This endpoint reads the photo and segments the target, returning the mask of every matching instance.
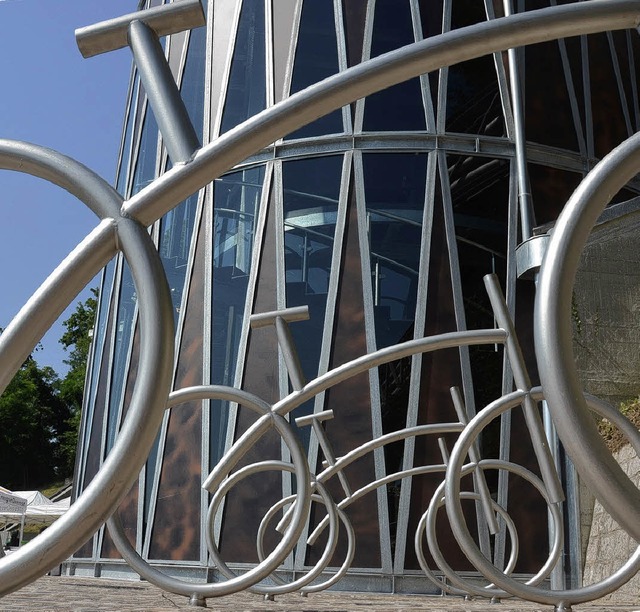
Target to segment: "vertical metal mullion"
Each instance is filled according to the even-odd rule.
[[[200,223],[204,223],[203,268],[203,288],[204,294],[202,331],[203,335],[202,354],[202,383],[206,385],[211,383],[212,311],[212,300],[213,222],[212,215],[213,197],[213,183],[209,183],[203,190],[201,216]],[[207,8],[208,15],[206,29],[204,88],[204,109],[212,109],[212,94],[213,30],[212,24],[213,16],[213,2],[209,2]],[[202,405],[202,438],[201,475],[209,474],[210,468],[210,447],[211,425],[210,421],[211,405],[211,400],[203,400]],[[207,523],[206,519],[209,502],[209,494],[205,489],[201,489],[200,540],[200,561],[205,567],[208,563],[208,550],[206,540]],[[210,112],[204,111],[203,115],[202,138],[203,147],[209,142],[211,126]]]
[[[376,337],[373,294],[372,295],[369,241],[367,231],[367,219],[366,202],[364,190],[364,176],[362,152],[354,152],[354,167],[355,193],[357,213],[359,246],[363,284],[363,297],[366,345],[368,354],[376,350]],[[388,507],[386,495],[386,487],[377,488],[377,503],[380,529],[379,531],[382,567],[391,568],[392,562],[389,548],[385,548],[384,544],[390,541]],[[378,367],[368,370],[369,378],[371,409],[372,437],[375,439],[383,435],[381,412],[381,402]],[[374,464],[375,478],[379,479],[384,477],[386,473],[384,454],[384,448],[379,448],[374,451]]]
[[[446,132],[446,116],[448,79],[449,67],[447,66],[439,69],[438,82],[438,96],[436,122],[436,134],[442,134]],[[443,10],[442,34],[450,31],[451,27],[452,0],[445,0]]]
[[[264,0],[265,30],[265,98],[266,108],[271,107],[274,103],[275,95],[274,90],[275,86],[274,65],[274,61],[273,40],[274,36],[273,15],[273,9],[272,0]]]
[[[282,91],[283,99],[289,96],[291,91],[293,71],[295,62],[295,57],[299,35],[302,7],[302,0],[297,0],[294,18],[288,61],[286,68],[285,76],[284,93]],[[282,142],[282,138],[277,142]]]
[[[438,151],[442,197],[446,238],[448,251],[454,310],[456,321],[456,327],[458,331],[466,331],[467,329],[464,307],[461,275],[456,238],[452,199],[447,166],[446,151]],[[475,400],[469,346],[459,346],[459,353],[465,408],[470,420],[476,413]],[[480,548],[485,556],[490,555],[490,545],[488,527],[480,503],[477,503],[477,525]]]
[[[579,150],[582,155],[586,157],[586,144],[582,127],[582,123],[577,104],[577,98],[573,82],[573,78],[567,52],[566,43],[564,39],[557,39],[563,70],[567,87],[574,125],[578,141]],[[557,0],[551,0],[551,6],[557,6]]]
[[[214,183],[210,183],[206,186],[203,202],[202,223],[204,223],[204,287],[203,345],[203,385],[211,384],[211,373],[212,363],[211,356],[213,343],[212,330],[213,298],[212,300],[213,282],[212,276],[213,272],[214,235],[213,228],[213,199]],[[203,435],[202,474],[209,474],[211,461],[210,451],[211,443],[211,400],[204,400],[203,405],[203,416],[206,415],[206,419],[203,418]],[[206,518],[209,501],[209,492],[202,488],[202,505],[200,521],[201,527],[201,559],[204,564],[208,564],[208,551],[205,533],[208,527]]]
[[[507,263],[506,300],[508,311],[511,317],[515,318],[516,300],[516,271],[515,250],[517,243],[518,213],[517,188],[517,181],[515,165],[512,159],[510,166],[509,191]],[[509,461],[510,455],[511,427],[511,410],[502,414],[500,424],[500,435],[499,458],[504,461]],[[504,521],[498,517],[501,528],[495,539],[493,563],[500,568],[505,568],[506,532]],[[500,506],[506,509],[508,508],[508,487],[509,473],[503,470],[498,473],[498,496],[497,501]],[[506,350],[503,355],[503,368],[502,391],[503,396],[513,390],[513,376]]]
[[[376,0],[369,0],[367,6],[364,31],[362,61],[365,61],[371,58],[372,35],[375,12],[375,4]],[[353,134],[362,133],[365,108],[366,98],[362,98],[356,101],[353,130]]]
[[[628,55],[630,79],[629,79],[632,91],[633,105],[635,124],[635,129],[636,131],[640,129],[640,113],[638,91],[636,79],[632,76],[636,74],[635,60],[631,38],[632,35],[630,30],[626,30],[626,36]]]
[[[627,130],[627,135],[631,136],[633,132],[627,99],[622,80],[621,70],[613,40],[613,32],[606,32],[607,39],[613,66],[621,106]]]
[[[338,69],[341,72],[348,68],[347,55],[346,40],[342,7],[342,0],[334,0],[334,12],[335,26],[338,54]],[[350,109],[350,105],[345,105],[341,109],[343,124],[343,131],[346,133],[352,133],[353,129]]]
[[[349,197],[353,152],[349,151],[344,155],[341,179],[341,184],[333,245],[326,307],[323,328],[325,332],[323,336],[318,369],[318,376],[325,374],[329,369],[333,339],[333,333],[342,259],[342,253]],[[309,524],[307,524],[301,535],[296,548],[295,563],[295,570],[303,570],[306,550],[306,542],[309,530]],[[311,434],[309,443],[308,460],[311,472],[315,474],[315,466],[317,465],[319,444],[316,436]],[[326,393],[324,391],[315,396],[314,403],[314,414],[324,410]]]
[[[216,110],[215,117],[211,117],[210,130],[210,140],[215,139],[220,133],[221,126],[228,90],[231,71],[237,38],[241,13],[243,5],[243,0],[237,0],[233,21],[229,26],[232,31],[229,41],[229,50],[226,64],[224,68],[222,80],[220,84],[220,97],[218,106]],[[211,31],[211,56],[213,56],[215,41],[213,34],[216,22],[215,15],[215,8],[216,2],[209,0],[208,5],[209,10],[208,27]],[[213,68],[214,60],[211,63],[212,70],[208,72],[211,79],[213,74]],[[211,86],[212,90],[211,96],[213,96],[213,90],[214,82]],[[209,113],[212,106],[209,106]]]
[[[425,116],[426,127],[428,132],[435,133],[436,125],[430,83],[428,74],[423,74],[419,76],[420,81],[421,91]],[[411,0],[410,5],[414,37],[414,41],[419,41],[424,39],[420,15],[420,11],[417,0]]]
[[[500,96],[505,125],[506,135],[509,140],[513,140],[514,126],[514,121],[509,90],[509,85],[505,69],[503,52],[493,54],[494,63]],[[496,19],[495,11],[492,0],[485,0],[485,10],[488,20]]]
[[[282,160],[274,160],[273,165],[273,197],[271,203],[275,208],[276,274],[276,309],[281,310],[287,307],[286,283],[284,223],[284,172]],[[278,376],[279,398],[282,398],[289,394],[289,377],[282,349],[279,344],[277,349],[278,363]],[[293,493],[293,474],[286,472],[282,472],[282,495],[284,499]],[[280,453],[283,461],[291,461],[289,450],[283,439],[280,439]],[[292,569],[294,562],[294,555],[292,551],[281,564],[284,569]],[[289,414],[285,418],[289,420]]]
[[[578,145],[581,155],[587,156],[587,149],[580,114],[577,103],[577,98],[574,85],[565,42],[564,39],[558,39],[558,42],[565,80],[568,89],[570,105],[576,134],[578,141]]]
[[[420,254],[420,261],[414,330],[414,340],[424,336],[428,303],[428,288],[431,257],[431,242],[433,230],[433,217],[435,204],[438,157],[434,150],[427,154],[427,168],[425,178],[425,191]],[[409,523],[412,480],[408,478],[402,480],[401,485],[396,530],[396,538],[393,573],[397,575],[403,574]],[[418,422],[422,360],[422,355],[418,354],[412,357],[408,405],[406,420],[406,427],[414,427]],[[410,437],[405,440],[403,457],[402,470],[407,470],[414,466],[415,437]]]
[[[591,89],[588,42],[588,37],[584,35],[580,37],[581,42],[582,60],[582,71],[583,87],[585,107],[585,122],[587,142],[587,155],[589,159],[586,171],[590,171],[591,161],[595,159],[594,138],[592,110],[591,97]]]

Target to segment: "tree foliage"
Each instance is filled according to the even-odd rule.
[[[75,311],[63,324],[66,330],[59,342],[70,353],[65,362],[70,368],[62,380],[51,367],[39,367],[33,355],[28,357],[0,397],[0,484],[12,489],[35,489],[52,480],[71,476],[73,470],[82,403],[86,367],[97,303],[95,297],[97,292],[93,289],[93,296],[78,304]]]
[[[0,480],[4,486],[15,489],[36,488],[58,474],[66,461],[58,443],[67,430],[71,411],[59,394],[60,380],[51,367],[39,367],[34,358],[30,356],[21,367],[0,398]]]

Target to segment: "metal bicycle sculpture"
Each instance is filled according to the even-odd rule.
[[[640,542],[640,492],[614,461],[599,438],[588,413],[590,409],[616,423],[640,454],[640,433],[612,408],[582,394],[571,358],[570,298],[578,257],[595,219],[611,198],[640,168],[640,135],[635,135],[611,153],[590,173],[568,203],[557,224],[541,274],[536,310],[536,350],[544,390],[531,388],[508,314],[494,279],[486,280],[499,329],[458,332],[411,341],[363,356],[305,384],[288,333],[288,322],[306,316],[298,310],[253,315],[253,327],[274,323],[294,391],[273,405],[239,389],[207,386],[170,391],[174,333],[170,294],[158,253],[146,228],[177,204],[255,152],[313,120],[362,97],[418,75],[493,52],[567,36],[634,27],[640,23],[639,0],[596,0],[523,13],[449,32],[371,59],[303,90],[259,114],[200,149],[157,37],[204,24],[199,0],[184,0],[118,18],[78,31],[78,43],[85,57],[130,45],[174,167],[126,202],[102,179],[74,160],[36,145],[0,139],[0,168],[38,176],[71,192],[97,215],[101,222],[52,273],[0,336],[0,390],[4,389],[43,334],[75,296],[119,250],[132,270],[140,311],[140,365],[127,415],[113,448],[95,478],[62,518],[30,544],[0,562],[0,596],[19,589],[68,557],[110,517],[109,526],[119,550],[134,569],[163,588],[192,597],[193,604],[248,588],[268,595],[295,590],[310,592],[331,586],[348,570],[356,541],[344,509],[355,500],[391,480],[431,471],[445,472],[445,478],[421,520],[416,535],[416,552],[425,573],[446,591],[491,597],[514,595],[561,609],[608,594],[634,575],[640,567],[640,549],[612,577],[589,587],[558,591],[539,587],[558,560],[562,530],[559,506],[563,497],[535,403],[545,396],[561,439],[579,472],[610,514],[634,538]],[[169,577],[143,561],[124,537],[115,511],[136,478],[153,444],[165,410],[185,401],[216,398],[237,402],[259,414],[256,422],[237,441],[202,485],[213,494],[209,515],[210,525],[224,496],[248,474],[272,469],[295,474],[296,493],[273,506],[260,525],[257,544],[260,562],[249,572],[237,577],[220,556],[213,534],[209,538],[210,552],[226,581],[199,585]],[[319,412],[298,422],[298,426],[312,425],[329,466],[321,474],[313,475],[297,435],[285,416],[306,400],[349,377],[405,356],[451,347],[484,343],[505,343],[517,390],[493,402],[467,423],[459,393],[451,391],[459,422],[413,427],[370,441],[337,460],[323,437],[321,422],[332,414]],[[510,576],[517,554],[517,534],[507,511],[490,499],[483,470],[502,470],[517,473],[534,486],[548,505],[556,536],[548,560],[526,585]],[[424,466],[389,476],[352,493],[343,477],[344,499],[334,501],[324,484],[358,457],[399,439],[448,432],[460,433],[449,459],[444,448],[442,465]],[[475,442],[482,429],[502,412],[522,405],[543,479],[513,463],[481,459]],[[325,506],[327,515],[309,539],[328,527],[327,543],[318,563],[304,577],[287,584],[276,577],[267,585],[260,582],[272,575],[302,536],[313,501]],[[462,499],[479,500],[490,531],[495,533],[499,516],[512,536],[511,557],[503,571],[489,562],[470,534],[461,509]],[[483,589],[458,576],[440,555],[435,528],[437,512],[444,505],[458,543],[467,557],[492,584]],[[276,430],[289,450],[291,461],[263,461],[233,471],[248,449],[269,430]],[[316,581],[332,557],[341,524],[349,542],[346,559],[332,578]],[[273,551],[266,555],[262,540],[267,526],[279,514],[282,538]],[[432,554],[448,582],[437,578],[424,559],[424,534]],[[476,490],[461,493],[460,479],[472,472]]]

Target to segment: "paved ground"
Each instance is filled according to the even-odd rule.
[[[145,582],[121,581],[117,580],[73,577],[44,577],[18,592],[0,599],[0,611],[18,611],[59,612],[65,611],[86,612],[128,611],[145,612],[172,612],[178,609],[198,610],[189,607],[187,599],[161,590]],[[486,601],[465,601],[461,598],[416,596],[377,595],[325,592],[304,598],[297,595],[281,596],[270,602],[251,594],[240,594],[208,601],[208,609],[224,612],[251,612],[256,611],[285,612],[345,612],[349,611],[376,612],[434,611],[455,612],[551,612],[552,607],[505,599],[501,604],[492,604]],[[636,601],[619,602],[603,601],[575,606],[574,612],[585,611],[640,612],[640,593]]]

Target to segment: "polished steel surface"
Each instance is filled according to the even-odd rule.
[[[274,325],[292,388],[273,403],[234,386],[200,385],[171,391],[174,341],[173,307],[162,263],[146,227],[232,167],[296,129],[344,105],[412,77],[486,54],[510,49],[513,114],[517,163],[513,174],[525,239],[531,235],[522,114],[516,80],[517,56],[514,47],[570,36],[638,26],[640,18],[639,0],[596,0],[522,13],[451,31],[360,63],[283,100],[199,149],[163,56],[156,44],[158,35],[199,25],[200,4],[195,0],[185,0],[80,30],[77,39],[86,56],[130,44],[144,77],[152,105],[163,117],[159,124],[175,166],[126,202],[111,187],[77,162],[35,145],[0,140],[0,167],[30,173],[67,188],[99,216],[99,224],[44,283],[0,337],[0,388],[6,385],[48,327],[84,286],[117,251],[122,252],[133,273],[140,316],[140,361],[133,395],[113,448],[98,473],[65,516],[32,543],[0,561],[0,594],[7,594],[35,580],[82,545],[106,521],[119,552],[140,575],[164,589],[189,597],[194,606],[208,599],[248,589],[269,596],[294,591],[315,592],[332,586],[349,571],[357,542],[345,508],[368,493],[418,474],[441,473],[443,480],[421,520],[415,539],[416,554],[425,575],[444,591],[499,598],[513,595],[562,609],[606,595],[628,581],[640,569],[640,547],[624,566],[600,583],[574,589],[549,589],[538,586],[551,574],[561,555],[563,492],[539,413],[539,402],[546,398],[560,437],[581,474],[609,512],[633,538],[640,541],[640,492],[620,470],[595,431],[589,411],[608,418],[625,432],[635,450],[640,453],[640,433],[608,405],[583,395],[571,359],[570,297],[577,260],[591,227],[611,196],[637,174],[640,167],[640,137],[634,136],[611,153],[591,172],[572,196],[553,233],[541,272],[536,315],[536,351],[544,390],[532,387],[515,333],[512,317],[494,276],[485,277],[497,328],[459,331],[415,339],[367,353],[306,382],[288,324],[308,317],[305,307],[254,314],[250,323],[256,329]],[[255,412],[258,420],[234,441],[201,486],[212,495],[206,519],[208,551],[223,579],[217,582],[197,583],[172,577],[151,566],[127,540],[116,509],[145,462],[167,410],[179,410],[182,402],[217,399],[234,402]],[[460,391],[451,390],[458,421],[408,427],[376,437],[338,458],[320,423],[334,417],[330,410],[297,420],[297,427],[311,426],[317,457],[327,460],[319,474],[309,461],[296,428],[287,418],[295,408],[346,380],[402,358],[471,345],[505,345],[516,388],[469,418]],[[262,519],[256,543],[259,562],[242,575],[225,563],[219,550],[217,513],[226,496],[248,476],[268,470],[295,475],[295,492],[274,504]],[[548,558],[533,578],[524,583],[512,577],[519,549],[517,530],[505,506],[489,497],[484,470],[516,474],[530,483],[546,503],[554,529]],[[457,441],[451,452],[441,439],[442,463],[409,467],[405,462],[399,472],[378,477],[354,492],[343,470],[353,462],[370,454],[377,458],[388,443],[456,433]],[[542,478],[507,460],[482,460],[476,441],[488,423],[513,408],[522,408]],[[478,501],[478,525],[495,535],[502,520],[511,539],[511,552],[502,569],[488,560],[466,525],[461,500]],[[463,553],[490,584],[485,587],[468,581],[449,566],[439,550],[436,515],[444,507]],[[303,537],[312,543],[323,533],[329,534],[318,561],[289,583],[276,573]],[[289,459],[256,461],[236,469],[251,449],[267,434],[280,437]],[[328,568],[341,528],[347,535],[347,553],[340,568]],[[272,521],[283,537],[267,555],[264,533]],[[312,530],[308,524],[312,502],[325,507],[326,515]],[[337,475],[345,497],[334,500],[326,481]],[[460,491],[464,474],[474,474],[475,492]],[[425,538],[439,573],[428,567],[424,551]],[[431,154],[434,166],[440,152]]]

